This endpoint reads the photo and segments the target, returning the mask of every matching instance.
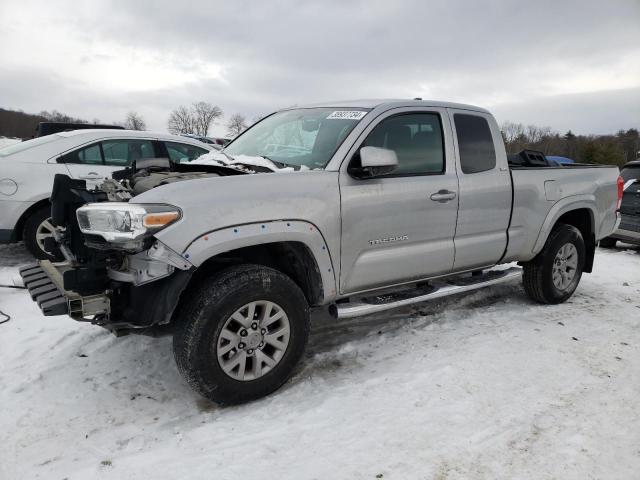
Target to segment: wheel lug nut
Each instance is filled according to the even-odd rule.
[[[253,324],[252,322],[251,328],[254,330],[256,330],[258,325],[257,324],[255,321]]]
[[[264,346],[264,342],[260,342],[258,346],[260,348],[262,348]]]
[[[240,349],[244,349],[245,348],[245,344],[241,342],[238,344],[238,348]]]
[[[240,331],[240,335],[244,337],[245,336],[247,336],[247,331],[243,329],[243,330]]]
[[[248,351],[247,349],[247,353],[250,355],[253,354],[253,349],[249,349]]]
[[[261,333],[262,335],[266,334],[267,330],[266,332],[266,329],[262,328],[264,329],[261,329]]]

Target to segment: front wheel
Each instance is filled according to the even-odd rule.
[[[580,231],[571,225],[559,224],[552,231],[542,251],[531,261],[524,264],[523,273],[523,282],[525,290],[531,299],[544,304],[557,304],[566,301],[575,291],[582,275],[585,258],[585,249],[584,240]]]
[[[205,397],[220,404],[237,404],[262,397],[276,390],[290,377],[306,346],[309,330],[309,308],[302,291],[289,277],[271,268],[255,265],[242,265],[229,268],[204,281],[177,312],[173,342],[174,354],[179,370],[193,388]]]

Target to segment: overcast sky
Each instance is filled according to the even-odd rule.
[[[128,110],[141,112],[149,129],[165,131],[169,111],[177,106],[203,100],[219,105],[227,117],[238,112],[250,119],[290,105],[329,100],[357,98],[423,98],[471,103],[492,109],[499,122],[509,120],[583,133],[610,133],[622,128],[640,127],[640,0],[554,1],[399,1],[209,1],[56,1],[0,0],[0,107],[36,112],[54,109],[90,120],[123,121]],[[217,125],[213,133],[225,133],[224,125]]]

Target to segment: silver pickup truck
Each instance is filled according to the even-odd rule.
[[[224,404],[241,403],[273,392],[290,377],[306,346],[311,307],[323,307],[338,318],[359,316],[468,291],[522,276],[525,291],[536,303],[562,303],[574,293],[583,272],[591,272],[597,241],[611,234],[617,226],[622,187],[616,167],[589,165],[551,166],[539,152],[527,151],[507,157],[497,122],[487,110],[467,105],[416,100],[342,102],[281,110],[256,123],[219,153],[210,154],[190,164],[173,164],[166,159],[146,159],[104,181],[97,189],[88,191],[83,181],[57,175],[52,194],[52,221],[57,231],[46,248],[61,251],[66,260],[57,264],[45,261],[21,271],[25,285],[46,316],[66,314],[77,320],[94,322],[116,333],[172,334],[176,364],[193,388],[209,399]],[[516,261],[521,267],[497,267]]]

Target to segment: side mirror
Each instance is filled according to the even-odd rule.
[[[383,148],[368,146],[366,147],[362,147],[359,152],[361,164],[360,171],[360,177],[373,177],[389,173],[397,167],[398,161],[395,151]]]

